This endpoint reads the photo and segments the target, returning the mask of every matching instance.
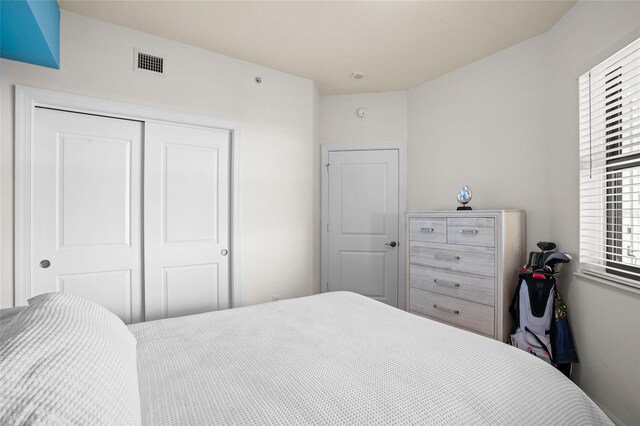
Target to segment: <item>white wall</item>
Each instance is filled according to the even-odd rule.
[[[320,281],[321,269],[321,249],[320,245],[321,237],[321,208],[320,191],[321,181],[320,177],[321,173],[320,170],[321,154],[320,143],[320,116],[321,112],[320,96],[315,85],[314,88],[313,98],[314,104],[314,125],[313,132],[314,138],[313,169],[313,174],[314,178],[313,183],[313,239],[312,243],[314,256],[313,273],[314,282],[313,283],[313,294],[320,293],[321,289]]]
[[[553,154],[549,159],[549,180],[550,202],[553,206],[550,224],[551,239],[559,242],[563,249],[577,254],[579,249],[579,200],[577,191],[579,187],[577,77],[640,36],[640,2],[604,2],[584,3],[580,2],[563,17],[550,33],[551,61],[553,70],[550,89],[548,147]],[[574,380],[612,415],[627,425],[640,425],[640,296],[620,292],[565,273],[559,286],[570,309],[570,316],[580,361],[574,368]]]
[[[473,208],[518,207],[527,211],[527,246],[532,250],[538,240],[556,241],[560,249],[577,255],[579,246],[577,77],[604,58],[602,53],[612,46],[623,47],[622,39],[630,42],[629,32],[640,37],[640,2],[578,2],[549,32],[410,90],[408,95],[409,129],[408,153],[409,163],[409,210],[444,209],[455,207],[455,190],[462,184],[469,184],[474,191]],[[580,362],[574,369],[574,380],[618,421],[628,425],[640,425],[640,297],[574,278],[570,269],[560,277],[559,287],[568,305]]]
[[[455,209],[455,193],[460,185],[469,184],[474,191],[473,208],[524,208],[527,212],[527,239],[530,250],[542,239],[555,240],[563,250],[578,253],[578,190],[576,79],[604,51],[638,27],[640,20],[640,2],[578,2],[551,31],[406,92],[320,97],[310,81],[170,41],[62,12],[62,67],[59,71],[3,60],[0,92],[1,158],[0,236],[1,262],[0,305],[9,307],[12,298],[13,84],[21,84],[117,100],[158,106],[243,121],[243,297],[246,304],[270,300],[272,294],[288,297],[309,294],[318,288],[319,143],[351,143],[408,140],[409,210]],[[563,275],[560,288],[568,303],[580,360],[574,379],[610,413],[627,425],[640,424],[640,298]],[[164,80],[131,71],[133,46],[168,55],[170,75]],[[359,119],[354,111],[361,106],[369,110],[366,119]],[[252,77],[262,75],[263,83],[256,86]]]
[[[405,104],[403,92],[321,97],[320,143],[348,143],[403,139],[406,130],[408,137],[408,210],[438,210],[456,208],[455,194],[462,184],[470,185],[475,193],[471,204],[475,209],[522,208],[527,212],[527,246],[532,251],[539,240],[556,241],[561,249],[577,255],[579,242],[578,225],[578,166],[577,77],[618,48],[631,41],[630,32],[640,37],[640,2],[578,2],[549,32],[407,91]],[[560,278],[560,289],[568,304],[580,362],[574,369],[574,380],[618,421],[630,425],[640,423],[640,298],[573,277],[574,264]],[[355,113],[359,106],[369,110],[367,119],[359,119]],[[405,116],[409,126],[402,125]]]
[[[469,205],[476,209],[520,208],[526,210],[527,240],[530,246],[549,237],[549,196],[546,186],[547,174],[546,129],[546,90],[548,80],[546,35],[530,40],[410,90],[408,96],[409,145],[408,150],[408,210],[449,210],[457,208],[456,194],[462,185],[471,186],[473,198]]]
[[[324,96],[320,97],[319,130],[319,143],[324,144],[348,144],[386,142],[407,143],[407,95],[405,91],[354,95]],[[368,111],[365,117],[359,117],[356,112],[360,108],[364,108]]]
[[[174,42],[62,11],[61,20],[61,71],[2,59],[1,102],[1,204],[0,213],[1,271],[0,302],[3,307],[12,305],[13,181],[13,85],[18,84],[84,95],[155,106],[241,121],[243,128],[242,155],[242,288],[241,297],[245,305],[269,300],[276,294],[284,298],[311,294],[318,273],[314,267],[318,243],[314,220],[314,186],[317,182],[314,170],[318,150],[314,135],[314,85],[311,81]],[[164,78],[133,71],[133,51],[135,47],[166,55],[168,75]],[[262,76],[262,85],[255,84],[254,76]]]

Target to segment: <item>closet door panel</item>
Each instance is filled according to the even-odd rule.
[[[217,242],[218,240],[218,175],[220,171],[218,165],[218,149],[211,147],[201,147],[165,144],[163,148],[164,166],[162,173],[164,177],[163,192],[163,215],[162,219],[165,223],[163,240],[165,244],[204,241]]]
[[[224,130],[159,123],[147,123],[145,129],[144,227],[145,235],[145,311],[147,320],[184,315],[229,308],[229,256],[230,132]]]
[[[32,209],[30,266],[31,284],[28,294],[32,296],[48,292],[66,292],[90,299],[113,311],[126,323],[142,321],[142,187],[142,143],[143,123],[135,121],[41,108],[36,108],[32,147]]]

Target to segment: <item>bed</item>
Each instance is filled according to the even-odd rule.
[[[79,329],[61,340],[65,350],[79,337],[85,349],[80,355],[59,357],[63,365],[69,357],[76,359],[68,366],[50,363],[52,354],[41,355],[39,360],[26,362],[32,367],[10,365],[11,352],[32,351],[16,334],[25,312],[19,313],[3,331],[0,355],[1,394],[0,423],[6,424],[53,419],[77,424],[98,423],[141,423],[146,425],[231,424],[612,424],[608,418],[577,386],[548,364],[506,344],[410,314],[353,293],[336,292],[254,306],[124,326],[110,319],[106,333],[116,341],[100,338],[101,321],[86,320],[71,314],[80,302],[57,294],[30,303],[41,308],[36,317],[45,322],[47,316],[58,316],[57,327],[48,327],[48,333],[62,324]],[[35,377],[26,373],[40,367],[43,359],[47,359],[47,369],[88,369],[79,376],[99,376],[97,389],[59,397],[45,392],[51,377]],[[40,388],[38,398],[53,401],[23,408],[33,399],[28,386]],[[86,316],[103,309],[90,302],[80,300]],[[52,299],[65,305],[63,312],[47,312]],[[67,398],[81,407],[65,408]],[[21,371],[6,375],[7,366]],[[85,347],[105,346],[93,353]],[[82,335],[86,327],[90,336]],[[105,369],[115,373],[105,375]]]

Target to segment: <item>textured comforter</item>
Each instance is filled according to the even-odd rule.
[[[143,425],[180,424],[492,424],[535,425],[562,424],[611,424],[607,417],[581,390],[554,368],[531,355],[502,343],[416,316],[352,293],[336,292],[243,308],[131,325],[130,329],[138,340],[138,363]]]

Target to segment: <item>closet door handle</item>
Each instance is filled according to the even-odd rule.
[[[434,228],[424,227],[422,227],[421,229],[420,227],[420,231],[425,232],[434,232]]]

